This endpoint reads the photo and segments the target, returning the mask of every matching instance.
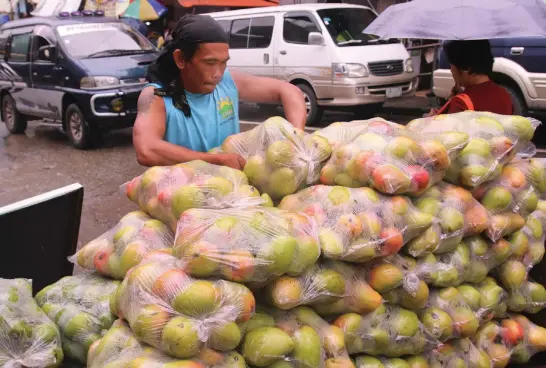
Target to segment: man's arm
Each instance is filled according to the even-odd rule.
[[[194,151],[165,141],[163,139],[166,128],[166,115],[164,103],[162,98],[154,95],[154,87],[146,87],[141,93],[138,100],[138,112],[133,131],[133,143],[136,152],[137,160],[142,166],[167,166],[194,160],[203,160],[213,164],[224,165],[239,169],[244,165],[244,160],[238,158],[238,155],[232,154],[212,154]]]
[[[229,70],[238,89],[240,98],[246,101],[258,103],[282,103],[287,119],[291,124],[300,129],[304,129],[306,121],[307,110],[305,104],[303,94],[299,88],[289,83],[271,78],[259,77],[233,70]]]

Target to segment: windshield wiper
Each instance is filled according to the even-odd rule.
[[[113,49],[109,50],[104,50],[96,52],[86,56],[86,58],[90,58],[104,56],[115,55],[132,54],[147,53],[152,51],[150,50],[137,50],[117,49]]]
[[[352,44],[361,44],[362,42],[362,40],[358,40],[352,39],[354,40],[349,40],[336,43],[338,44],[336,45],[340,46]]]

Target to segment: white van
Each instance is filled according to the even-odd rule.
[[[308,125],[319,122],[324,109],[350,107],[357,111],[372,114],[388,99],[414,95],[417,84],[417,75],[408,52],[398,40],[381,40],[361,32],[378,16],[369,7],[339,3],[335,4],[305,4],[269,7],[210,13],[225,29],[230,36],[230,60],[227,66],[257,75],[272,77],[288,81],[298,86],[304,93],[308,109]]]

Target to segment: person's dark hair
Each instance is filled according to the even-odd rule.
[[[184,60],[188,61],[192,59],[197,51],[201,43],[228,43],[228,38],[225,31],[214,19],[209,16],[199,15],[184,15],[178,22],[172,33],[172,39],[166,43],[159,56],[149,67],[147,73],[147,78],[149,82],[159,84],[163,87],[156,89],[154,93],[159,96],[167,96],[172,97],[174,106],[183,111],[186,116],[191,116],[191,109],[187,102],[186,96],[183,84],[180,78],[180,71],[173,58],[173,54],[175,50],[181,50]]]
[[[451,41],[446,43],[443,47],[449,63],[462,70],[465,70],[472,74],[491,75],[493,68],[494,58],[491,51],[491,46],[489,40],[471,40],[467,41]]]

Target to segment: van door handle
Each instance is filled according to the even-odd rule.
[[[279,54],[283,55],[286,55],[288,53],[284,50],[283,50],[279,52],[281,53]]]
[[[522,55],[524,52],[525,47],[512,47],[510,51],[511,55]]]
[[[263,56],[264,64],[269,64],[269,54],[265,53]]]

